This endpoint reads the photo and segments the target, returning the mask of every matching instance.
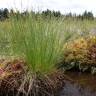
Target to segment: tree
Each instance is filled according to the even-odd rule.
[[[94,19],[93,13],[92,12],[88,12],[87,14],[89,19]]]
[[[94,19],[93,13],[91,12],[89,12],[85,11],[82,16],[83,16],[83,19]]]
[[[60,11],[53,11],[55,10],[52,11],[48,9],[47,10],[42,12],[43,15],[51,17],[53,16],[56,17],[60,17],[61,15]]]
[[[72,13],[71,12],[67,14],[66,17],[72,17]]]
[[[14,16],[15,13],[13,9],[11,9],[10,12],[10,16]]]
[[[3,11],[3,17],[5,18],[9,18],[9,12],[7,8],[6,7]]]
[[[62,16],[61,15],[60,11],[54,11],[52,12],[53,16],[58,17]]]
[[[1,18],[3,14],[3,10],[0,9],[0,18]]]
[[[42,12],[45,16],[51,16],[52,12],[48,9],[47,10]]]

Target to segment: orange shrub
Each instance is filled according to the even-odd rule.
[[[96,37],[94,36],[90,36],[85,38],[80,38],[70,42],[64,45],[65,52],[64,53],[64,61],[69,64],[69,63],[78,61],[81,65],[91,65],[89,66],[93,65],[91,66],[96,66]]]

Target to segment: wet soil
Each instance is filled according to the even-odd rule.
[[[63,90],[62,89],[58,96],[96,96],[96,75],[91,75],[90,73],[86,73],[74,72],[66,72],[65,75],[66,78],[65,83]]]

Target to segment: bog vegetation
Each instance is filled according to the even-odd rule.
[[[26,96],[54,96],[55,89],[57,89],[62,86],[61,82],[63,82],[62,77],[63,79],[63,71],[74,69],[84,72],[85,71],[91,69],[90,71],[95,74],[96,48],[96,36],[95,38],[96,32],[96,26],[95,24],[96,22],[92,12],[88,12],[86,11],[81,15],[77,15],[70,13],[66,15],[62,15],[58,10],[57,12],[48,10],[41,12],[43,13],[27,12],[27,11],[22,13],[18,12],[14,12],[13,10],[8,11],[8,9],[3,9],[5,10],[0,10],[0,54],[1,59],[0,64],[0,73],[2,82],[0,87],[1,91],[5,87],[6,83],[10,84],[2,80],[8,79],[10,83],[10,76],[16,81],[12,83],[14,84],[14,88],[12,87],[13,88],[18,96],[22,94]],[[11,87],[7,86],[9,91]],[[11,92],[12,94],[12,89],[8,94]],[[6,88],[5,93],[7,92]],[[61,83],[61,86],[57,86],[60,85]]]

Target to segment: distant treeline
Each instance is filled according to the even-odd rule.
[[[6,8],[4,9],[0,9],[0,20],[2,21],[7,19],[13,16],[16,16],[18,18],[20,16],[25,17],[29,15],[30,14],[38,16],[36,15],[42,15],[42,16],[51,18],[54,17],[59,18],[60,17],[69,18],[78,19],[82,19],[80,20],[86,19],[91,20],[89,19],[93,20],[94,18],[93,14],[94,13],[90,12],[85,11],[82,15],[80,14],[81,15],[72,14],[71,12],[67,14],[64,15],[63,13],[62,15],[60,11],[53,11],[55,10],[52,11],[48,9],[44,11],[40,12],[36,12],[32,11],[31,12],[25,11],[21,13],[20,12],[20,11],[15,12],[12,8],[10,11]]]
[[[42,12],[42,14],[46,16],[51,16],[49,17],[53,16],[56,17],[61,17],[72,18],[83,19],[81,20],[86,19],[94,19],[94,16],[92,12],[88,12],[86,11],[81,15],[80,13],[79,15],[73,14],[71,12],[65,15],[60,13],[60,11],[52,11],[48,9],[47,10]]]

